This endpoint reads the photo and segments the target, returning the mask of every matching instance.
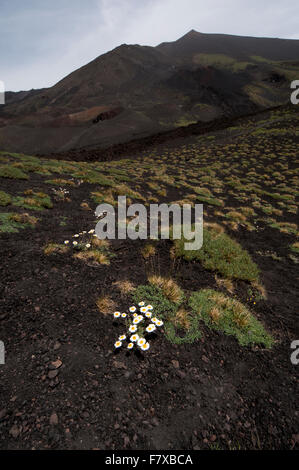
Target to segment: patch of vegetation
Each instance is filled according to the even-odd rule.
[[[291,250],[297,253],[299,253],[299,242],[296,242],[294,243],[290,246]]]
[[[210,230],[203,228],[203,246],[198,250],[185,250],[184,245],[189,240],[183,239],[174,240],[175,252],[175,256],[182,257],[188,261],[199,260],[206,269],[218,272],[228,279],[239,279],[253,281],[258,280],[259,274],[259,270],[257,266],[252,260],[248,252],[244,249],[234,240],[224,233],[218,233],[214,230]]]
[[[0,213],[0,232],[15,233],[19,232],[19,229],[23,229],[29,227],[33,229],[38,220],[34,217],[28,215],[30,214],[7,213]]]
[[[175,344],[192,343],[201,336],[198,326],[199,321],[198,318],[193,317],[187,318],[188,314],[184,313],[184,309],[179,307],[183,299],[183,292],[180,290],[180,301],[176,296],[177,304],[167,298],[161,289],[155,285],[140,285],[133,291],[132,298],[136,304],[142,301],[149,303],[153,306],[153,311],[164,320],[166,337],[169,341]]]
[[[155,246],[151,243],[148,243],[142,248],[141,253],[144,259],[147,259],[155,255],[156,251],[156,250]]]
[[[29,209],[41,211],[41,210],[53,208],[53,204],[51,200],[50,196],[45,193],[41,192],[35,192],[32,190],[28,190],[24,192],[25,197],[21,197],[17,196],[17,197],[13,199],[13,204],[17,206],[23,207]]]
[[[176,304],[167,299],[160,288],[154,285],[139,285],[133,293],[132,298],[134,303],[138,304],[139,302],[143,301],[153,306],[153,311],[160,317],[165,320],[172,318],[174,318],[178,307]]]
[[[54,243],[48,243],[43,249],[44,254],[48,256],[48,255],[57,254],[63,254],[67,252],[68,252],[69,248],[66,245]]]
[[[170,278],[165,278],[161,276],[157,275],[153,275],[148,277],[149,283],[157,287],[162,291],[164,296],[170,301],[174,303],[179,305],[183,302],[184,294],[182,290],[174,280]]]
[[[11,196],[3,191],[0,191],[0,206],[6,206],[10,204],[11,204],[12,200]]]
[[[209,328],[224,332],[225,334],[235,336],[241,346],[246,346],[252,344],[261,344],[270,349],[274,342],[272,336],[268,333],[263,326],[242,303],[223,294],[211,289],[204,289],[192,294],[189,300],[189,304],[192,309],[204,322]]]
[[[56,185],[61,185],[59,186],[67,185],[76,186],[76,184],[73,180],[61,178],[55,178],[57,179],[46,180],[45,183]]]
[[[4,166],[0,166],[0,177],[14,179],[19,179],[26,180],[29,178],[27,174],[20,169],[12,166],[13,165],[2,165]]]

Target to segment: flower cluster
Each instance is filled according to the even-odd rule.
[[[58,200],[69,201],[69,196],[68,198],[69,192],[67,189],[60,187],[58,188],[60,189],[54,188],[52,188],[52,192],[54,193],[54,197]]]
[[[122,334],[114,344],[115,348],[120,348],[125,340],[129,341],[126,348],[130,350],[137,346],[143,351],[147,351],[150,347],[149,343],[144,337],[153,332],[159,327],[163,326],[163,321],[159,319],[154,315],[152,305],[145,305],[145,301],[138,304],[139,310],[138,314],[136,306],[131,306],[128,313],[122,313],[118,311],[114,312],[113,317],[116,319],[120,318],[125,319],[127,328],[127,334]]]
[[[97,237],[97,236],[94,229],[92,229],[88,231],[83,231],[73,235],[74,236],[72,237],[76,239],[72,241],[73,248],[74,247],[77,249],[86,250],[90,249],[92,245],[93,237]],[[71,243],[70,240],[65,240],[63,244],[67,245]]]

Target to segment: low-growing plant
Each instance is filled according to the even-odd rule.
[[[113,310],[115,309],[115,303],[110,297],[106,295],[103,295],[97,299],[96,304],[98,308],[98,309],[102,314],[107,315]]]
[[[11,204],[12,200],[11,196],[5,192],[4,191],[0,191],[0,206],[6,206],[10,204]]]
[[[27,227],[34,228],[37,221],[37,219],[26,214],[8,213],[0,213],[0,232],[17,233],[19,229],[23,229]]]
[[[14,179],[21,179],[26,180],[29,178],[27,174],[20,169],[12,166],[13,165],[2,165],[4,166],[0,166],[0,177]]]
[[[148,280],[150,284],[154,285],[162,290],[164,296],[170,301],[176,304],[181,304],[184,298],[184,294],[182,290],[174,280],[170,278],[165,278],[161,276],[157,275],[152,275],[148,277]]]
[[[66,245],[54,243],[51,242],[46,245],[43,250],[45,255],[60,254],[66,253],[68,251],[68,247]]]
[[[109,250],[110,244],[109,240],[102,240],[97,237],[94,229],[90,229],[92,230],[79,232],[78,234],[73,235],[74,240],[72,242],[69,240],[65,240],[64,243],[67,246],[71,246],[74,251],[73,256],[78,259],[86,261],[94,261],[100,264],[106,265],[110,265],[110,259],[113,255]]]
[[[148,243],[142,248],[141,253],[144,259],[147,259],[155,255],[156,251],[156,249],[154,245],[150,243]]]
[[[21,197],[17,196],[18,197],[13,198],[13,203],[14,205],[28,209],[36,210],[40,211],[46,209],[53,209],[53,204],[50,197],[46,193],[40,192],[35,192],[32,190],[28,190],[24,192],[25,197]]]
[[[121,280],[113,283],[118,289],[122,295],[126,295],[134,291],[135,290],[135,286],[134,285],[131,281],[127,280]]]
[[[213,230],[203,228],[203,244],[201,249],[197,250],[184,250],[184,243],[187,241],[183,238],[174,241],[176,256],[181,256],[188,261],[199,260],[206,269],[218,272],[228,279],[258,280],[259,274],[259,270],[257,266],[252,260],[248,252],[244,249],[234,240],[224,233],[218,233]]]
[[[239,343],[243,346],[251,344],[262,344],[269,349],[272,346],[274,341],[271,335],[267,333],[264,327],[242,303],[223,294],[210,289],[204,289],[192,294],[189,300],[189,304],[192,309],[204,322],[209,328],[224,332],[226,334],[235,336]]]
[[[122,312],[116,311],[113,315],[114,319],[124,319],[126,326],[126,332],[118,337],[118,339],[113,346],[117,349],[123,346],[124,341],[128,340],[127,349],[132,350],[137,345],[141,351],[146,351],[151,347],[147,339],[147,338],[158,329],[163,326],[163,321],[157,318],[156,314],[153,311],[153,305],[146,305],[144,301],[138,302],[139,312],[137,314],[137,309],[134,305],[129,308],[129,312]]]
[[[132,295],[133,302],[137,305],[140,301],[144,301],[153,305],[155,313],[163,319],[167,319],[174,318],[177,310],[177,305],[172,302],[166,298],[161,289],[154,285],[140,285],[135,290]]]
[[[296,242],[294,243],[290,246],[291,250],[295,252],[295,253],[299,253],[299,242]]]

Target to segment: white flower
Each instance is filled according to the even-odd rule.
[[[115,318],[119,318],[121,314],[119,313],[121,312],[116,311],[118,312],[114,312],[114,314],[113,314]]]
[[[88,243],[86,244],[86,248],[90,248],[91,245]]]
[[[79,237],[79,234],[75,234],[74,237],[77,238]]]
[[[135,318],[139,315],[136,313],[134,313],[133,316]]]
[[[155,317],[154,317],[151,319],[152,323],[157,324],[155,323],[159,320]]]
[[[149,343],[147,342],[141,346],[141,349],[144,351],[148,350],[150,347]]]
[[[96,230],[92,229],[87,233],[91,234],[95,232],[95,231]]]
[[[143,307],[145,304],[145,302],[141,301],[143,302],[139,302],[138,305],[139,307]]]
[[[141,309],[140,307],[140,312],[145,313],[147,312],[147,307],[142,307]]]
[[[151,305],[149,305],[145,308],[148,310],[152,310],[153,308],[153,306]]]
[[[145,315],[147,318],[151,318],[152,314],[151,312],[146,312]]]
[[[119,336],[119,341],[124,341],[126,339],[126,335],[123,335]]]
[[[133,324],[137,325],[138,324],[143,320],[143,318],[140,314],[139,316],[135,317],[133,321]]]
[[[75,246],[79,244],[78,243],[77,241],[73,241],[73,245]]]
[[[147,332],[150,333],[156,330],[156,328],[154,324],[150,324],[146,329]]]
[[[135,342],[139,340],[139,335],[137,334],[135,334],[131,336],[130,339],[131,342]]]
[[[65,244],[69,244],[69,240],[65,240],[64,243]]]
[[[134,343],[130,342],[127,347],[128,349],[132,349],[134,347]]]
[[[129,308],[129,310],[132,314],[133,313],[136,311],[136,308],[137,307],[133,306]]]
[[[157,325],[155,326],[161,327],[163,325],[163,321],[159,320],[157,320],[155,324]]]
[[[132,325],[129,327],[129,331],[132,333],[135,333],[137,330],[137,326],[136,325]]]
[[[120,341],[116,341],[115,345],[114,343],[115,348],[118,348],[122,346],[122,342]]]
[[[122,313],[121,316],[122,318],[126,318],[127,314],[126,313]]]
[[[84,231],[83,230],[82,234],[86,234],[88,232]]]
[[[138,346],[140,346],[140,347],[144,345],[146,342],[145,338],[140,338],[137,342]]]

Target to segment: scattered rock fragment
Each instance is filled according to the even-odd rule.
[[[49,419],[50,425],[58,425],[59,420],[58,417],[57,413],[55,412],[53,412],[50,417],[50,421]]]

